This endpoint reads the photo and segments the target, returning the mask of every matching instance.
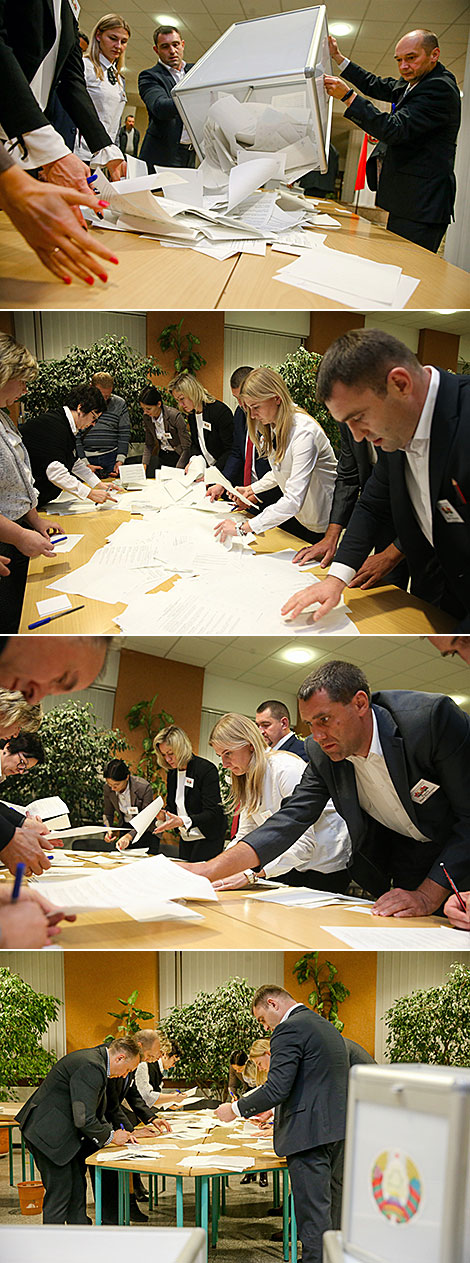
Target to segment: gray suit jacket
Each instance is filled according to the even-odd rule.
[[[470,760],[470,718],[448,696],[402,690],[375,693],[372,700],[387,768],[402,804],[416,827],[430,840],[426,843],[415,843],[409,848],[415,857],[417,886],[427,875],[443,887],[443,898],[449,888],[440,865],[441,859],[460,888],[467,888],[470,880],[470,795],[468,787]],[[331,796],[338,812],[346,821],[355,854],[364,848],[371,819],[359,805],[353,764],[345,760],[333,763],[310,736],[305,743],[310,762],[301,780],[290,797],[268,821],[243,839],[256,851],[261,866],[284,852],[318,818]],[[410,792],[422,778],[438,786],[425,801],[414,801]]]
[[[349,1065],[348,1055],[344,1040],[334,1026],[303,1005],[294,1010],[287,1019],[276,1027],[271,1038],[270,1050],[271,1054],[270,1067],[266,1083],[238,1101],[239,1114],[246,1119],[275,1106],[274,1147],[278,1156],[288,1156],[314,1147],[343,1139],[345,1134],[346,1106]]]
[[[17,1121],[27,1142],[44,1154],[61,1167],[71,1160],[79,1150],[84,1137],[98,1149],[108,1141],[113,1129],[105,1117],[107,1077],[107,1050],[104,1044],[95,1048],[77,1050],[61,1058],[53,1067],[37,1090],[22,1108],[17,1116]]]
[[[131,773],[129,777],[131,806],[136,807],[140,811],[154,800],[154,792],[152,787],[146,779],[135,775]],[[125,827],[126,822],[119,808],[117,793],[108,786],[105,781],[103,790],[104,806],[104,815],[111,828],[113,823],[115,813],[119,818],[119,827]]]

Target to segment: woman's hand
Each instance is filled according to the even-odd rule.
[[[158,834],[167,829],[176,829],[184,826],[184,823],[181,817],[170,812],[164,812],[164,820],[154,828],[153,832]],[[159,819],[161,814],[159,813]]]
[[[133,834],[129,832],[121,836],[116,843],[117,850],[123,850],[127,849],[133,840]]]
[[[245,872],[241,872],[223,879],[217,879],[212,884],[215,890],[241,889],[250,884]]]

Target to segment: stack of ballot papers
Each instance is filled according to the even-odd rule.
[[[333,299],[342,305],[369,310],[394,310],[404,308],[419,283],[419,279],[406,276],[399,266],[378,263],[372,260],[343,252],[320,244],[317,249],[306,251],[302,250],[297,259],[276,273],[274,280]]]
[[[120,908],[135,920],[201,920],[200,914],[181,906],[176,900],[184,899],[208,901],[217,901],[217,895],[207,878],[197,876],[162,855],[159,855],[102,873],[96,873],[55,883],[51,878],[47,878],[47,898],[54,906],[76,912],[104,908]],[[40,885],[45,881],[42,875],[34,880]]]

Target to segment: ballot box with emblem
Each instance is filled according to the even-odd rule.
[[[220,128],[233,160],[238,152],[264,154],[278,150],[280,139],[287,150],[286,175],[290,181],[302,170],[327,170],[332,104],[325,91],[323,77],[331,72],[325,5],[321,5],[233,24],[177,84],[172,93],[186,128],[199,157],[209,156],[207,123],[213,119],[214,128]],[[217,156],[224,158],[222,146]]]
[[[89,1263],[102,1263],[103,1259],[112,1258],[114,1263],[128,1263],[129,1258],[142,1247],[142,1233],[139,1227],[128,1226],[124,1233],[120,1227],[100,1227],[90,1233],[90,1227],[64,1225],[19,1227],[2,1224],[2,1263],[55,1263],[59,1260],[67,1259],[67,1263],[82,1263],[85,1253]],[[207,1263],[207,1235],[201,1228],[189,1229],[146,1227],[145,1242],[151,1257],[155,1257],[161,1263]]]
[[[384,1066],[354,1066],[350,1073],[341,1233],[326,1233],[323,1240],[323,1263],[468,1263],[470,1256],[470,1068],[397,1064]]]

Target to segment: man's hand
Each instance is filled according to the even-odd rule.
[[[115,496],[111,495],[109,491],[104,487],[92,487],[89,492],[87,497],[95,503],[101,504],[108,500],[110,500],[115,503],[117,502]]]
[[[2,556],[0,556],[0,576],[8,577],[10,573],[9,567],[10,565],[10,558]]]
[[[208,486],[206,490],[206,496],[210,497],[211,503],[218,499],[223,495],[224,487],[220,484],[213,484],[212,486]]]
[[[113,1132],[111,1144],[120,1145],[129,1143],[136,1144],[140,1143],[135,1133],[128,1131],[123,1128],[121,1128]]]
[[[36,530],[31,530],[26,528],[23,532],[21,538],[17,545],[20,551],[26,556],[30,558],[34,558],[43,555],[46,557],[55,557],[53,542],[47,534]]]
[[[145,1136],[153,1136],[161,1134],[165,1132],[171,1132],[170,1125],[164,1120],[154,1120],[154,1121],[138,1129],[138,1138]]]
[[[219,1121],[224,1122],[229,1122],[236,1118],[237,1116],[233,1110],[231,1104],[227,1102],[217,1107],[214,1112]]]
[[[444,911],[450,922],[455,928],[470,931],[470,891],[468,892],[462,892],[462,897],[466,906],[466,912],[462,910],[456,895],[452,894],[445,904]]]
[[[330,35],[328,37],[329,50],[331,58],[339,65],[341,64],[344,59],[344,55],[339,50],[336,38]]]
[[[43,848],[48,845],[47,836],[49,831],[42,821],[26,816],[24,824],[16,829],[11,841],[1,850],[1,857],[11,873],[15,874],[18,862],[25,863],[27,876],[31,871],[36,875],[40,875],[44,871],[52,867]]]
[[[224,519],[222,522],[218,523],[214,529],[215,536],[219,538],[219,542],[223,542],[228,538],[236,536],[237,533],[236,524],[229,519]]]
[[[240,889],[249,885],[248,878],[244,872],[240,872],[224,879],[218,879],[213,882],[214,889],[219,890]]]
[[[349,588],[358,587],[365,590],[380,584],[385,576],[391,571],[404,556],[392,543],[388,548],[379,553],[371,554],[364,562],[348,585]]]
[[[51,930],[47,917],[39,905],[33,901],[22,901],[0,906],[0,914],[1,948],[41,948],[50,944],[57,931]]]
[[[345,585],[343,581],[329,575],[326,579],[317,584],[312,585],[294,594],[281,609],[281,614],[293,620],[306,608],[315,602],[320,608],[311,614],[311,622],[315,623],[336,607],[339,601]]]
[[[304,564],[309,561],[312,562],[319,561],[322,568],[326,568],[330,564],[334,557],[339,537],[341,533],[341,526],[332,523],[327,529],[324,537],[313,546],[304,547],[297,552],[293,559],[293,564]]]
[[[106,164],[110,180],[113,182],[126,178],[127,172],[127,164],[125,158],[120,159],[113,159]]]
[[[326,91],[329,96],[339,100],[341,100],[350,89],[350,85],[340,78],[339,77],[324,75],[324,86]],[[350,105],[353,98],[352,97],[348,103]]]
[[[409,891],[399,888],[393,888],[381,896],[372,907],[372,914],[377,916],[410,917],[425,917],[430,915],[439,908],[443,901],[445,892],[443,888],[427,877],[418,890]]]

